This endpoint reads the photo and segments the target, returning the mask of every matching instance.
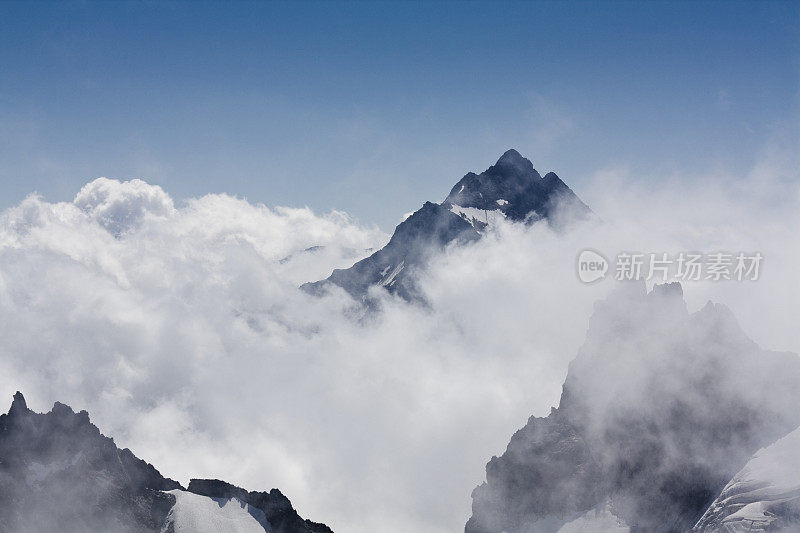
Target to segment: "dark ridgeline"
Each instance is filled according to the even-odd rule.
[[[487,481],[473,491],[473,514],[465,528],[467,533],[511,533],[556,531],[564,523],[589,510],[605,504],[634,531],[682,532],[691,529],[723,488],[756,451],[790,432],[800,424],[800,358],[794,354],[765,351],[745,336],[727,307],[710,303],[697,313],[688,314],[679,283],[658,286],[648,295],[641,284],[625,285],[596,307],[584,345],[570,365],[559,405],[547,418],[530,418],[526,426],[515,433],[502,457],[493,457],[486,467]]]
[[[543,219],[558,229],[564,226],[574,217],[586,217],[591,211],[555,173],[548,173],[543,179],[530,162],[513,149],[507,151],[495,164],[481,174],[468,173],[453,188],[441,205],[426,201],[422,207],[397,226],[391,239],[385,247],[347,269],[337,269],[325,280],[304,284],[302,288],[312,294],[321,294],[332,286],[341,287],[357,300],[364,300],[370,287],[379,286],[407,300],[421,300],[420,294],[414,283],[415,275],[426,266],[431,254],[441,252],[449,243],[464,244],[478,240],[488,224],[482,218],[466,215],[460,208],[472,208],[516,221],[532,222]]]
[[[164,477],[153,466],[138,458],[128,449],[119,449],[111,438],[105,437],[90,421],[87,411],[76,413],[66,405],[56,402],[49,413],[41,414],[29,410],[22,394],[17,391],[8,414],[0,415],[0,530],[4,533],[40,533],[44,532],[77,533],[147,533],[173,529],[166,519],[177,498],[165,491],[184,488],[177,482]],[[287,498],[276,489],[266,493],[250,493],[215,480],[192,480],[187,490],[206,497],[216,487],[230,487],[226,499],[234,496],[265,512],[274,533],[332,533],[327,526],[300,518]]]

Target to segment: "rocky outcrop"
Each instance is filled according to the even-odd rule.
[[[645,295],[643,284],[628,284],[596,307],[584,345],[570,366],[559,406],[547,418],[531,418],[514,436],[504,454],[489,461],[486,482],[473,491],[473,514],[466,527],[467,533],[553,531],[583,513],[607,502],[614,515],[635,531],[685,531],[691,529],[718,494],[755,451],[788,433],[800,424],[800,358],[794,354],[761,351],[743,332],[727,309],[711,303],[695,314],[687,313],[679,284],[664,285]]]
[[[0,416],[0,520],[4,531],[15,532],[67,531],[84,532],[102,531],[115,532],[158,532],[175,498],[161,491],[181,488],[178,483],[161,475],[153,466],[137,458],[128,449],[120,450],[92,424],[86,411],[76,413],[68,406],[57,402],[49,413],[41,414],[29,410],[22,395],[17,391],[8,414]]]
[[[8,414],[0,415],[0,530],[4,533],[37,533],[55,531],[67,533],[138,533],[159,532],[186,531],[173,515],[177,494],[193,493],[200,496],[244,502],[260,513],[261,521],[252,521],[255,526],[274,533],[332,533],[327,526],[302,519],[285,496],[277,488],[265,493],[249,492],[217,480],[192,480],[186,492],[178,482],[162,476],[154,466],[138,458],[128,449],[119,449],[111,438],[106,437],[92,424],[86,411],[74,412],[69,406],[56,402],[50,413],[40,414],[29,409],[22,394],[17,391]],[[218,533],[216,529],[203,529],[204,520],[194,519],[190,528],[195,533],[209,532]],[[221,501],[210,507],[215,510],[223,507]]]

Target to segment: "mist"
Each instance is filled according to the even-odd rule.
[[[69,202],[52,203],[35,194],[0,214],[0,396],[22,389],[32,409],[45,411],[57,400],[87,411],[103,433],[153,464],[165,475],[184,483],[191,477],[220,478],[253,491],[280,487],[301,513],[341,531],[459,531],[470,515],[470,491],[483,480],[486,460],[504,450],[512,433],[532,415],[542,416],[558,403],[567,368],[584,341],[593,306],[618,284],[611,279],[587,286],[576,278],[578,252],[589,247],[611,258],[619,252],[759,251],[765,258],[759,281],[688,282],[683,287],[689,311],[697,311],[710,300],[728,305],[747,335],[765,349],[800,351],[795,318],[800,315],[796,233],[800,223],[800,184],[797,162],[766,155],[758,165],[739,174],[631,176],[622,168],[599,171],[577,192],[600,219],[574,223],[568,231],[555,231],[545,223],[513,224],[500,219],[478,243],[446,249],[417,280],[427,305],[412,304],[375,290],[381,311],[356,320],[358,304],[341,290],[317,299],[297,289],[301,283],[323,278],[383,246],[390,236],[341,212],[318,214],[307,208],[269,207],[222,194],[179,200],[145,181],[92,180]]]

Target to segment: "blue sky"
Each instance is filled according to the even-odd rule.
[[[17,203],[34,189],[50,200],[70,200],[84,183],[98,176],[145,179],[162,186],[176,199],[223,191],[270,205],[308,205],[320,212],[339,208],[388,230],[425,200],[441,200],[464,172],[483,170],[510,146],[519,149],[541,171],[554,170],[580,194],[580,184],[600,169],[624,166],[637,176],[727,170],[732,173],[751,166],[776,132],[797,127],[800,72],[800,2],[627,3],[376,3],[42,3],[0,3],[0,209]]]

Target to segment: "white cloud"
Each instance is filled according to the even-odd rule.
[[[458,531],[469,516],[470,490],[481,481],[486,460],[503,451],[511,434],[532,414],[544,415],[557,401],[566,366],[581,345],[593,302],[609,291],[612,281],[585,286],[575,277],[575,256],[587,246],[610,255],[622,250],[665,251],[726,249],[759,250],[766,256],[763,279],[751,284],[699,283],[685,287],[690,308],[697,309],[710,297],[730,305],[752,337],[766,348],[798,350],[794,321],[800,300],[794,272],[798,258],[793,228],[799,227],[797,182],[781,181],[784,201],[779,209],[740,192],[756,177],[744,175],[735,182],[697,177],[696,181],[643,186],[618,172],[599,173],[582,195],[605,222],[557,235],[541,224],[531,228],[505,223],[475,246],[450,250],[433,264],[422,284],[432,305],[424,309],[385,297],[383,313],[361,323],[349,318],[350,301],[340,293],[318,300],[296,290],[300,283],[325,277],[335,267],[345,267],[386,242],[388,236],[336,212],[318,216],[308,209],[269,208],[225,195],[208,195],[177,206],[163,190],[145,183],[98,180],[85,186],[72,203],[49,203],[34,195],[0,215],[0,399],[23,389],[32,408],[44,410],[56,399],[89,411],[101,429],[170,476],[186,482],[189,476],[222,478],[256,491],[279,486],[305,515],[343,531]],[[771,180],[758,173],[759,187]]]
[[[158,186],[149,184],[139,179],[122,182],[115,179],[98,178],[84,186],[75,198],[73,204],[83,211],[111,233],[117,236],[137,228],[146,216],[167,216],[174,212],[173,200]]]

